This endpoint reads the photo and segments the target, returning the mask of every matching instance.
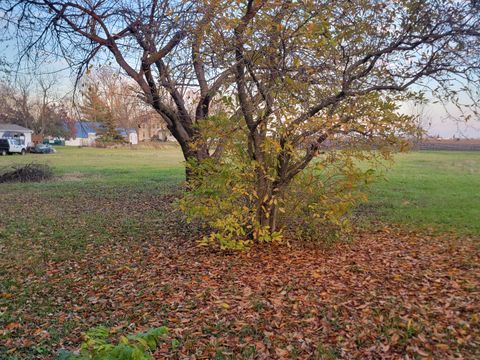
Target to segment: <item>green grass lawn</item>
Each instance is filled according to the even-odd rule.
[[[363,219],[404,225],[415,228],[445,231],[455,231],[466,234],[480,234],[480,163],[480,152],[431,152],[423,151],[397,155],[395,163],[385,174],[385,179],[376,181],[369,190],[369,202],[359,207],[357,213]],[[53,196],[58,195],[58,190],[73,192],[86,187],[103,188],[132,187],[139,191],[167,191],[172,187],[182,182],[184,178],[183,159],[179,148],[171,144],[163,149],[107,149],[58,147],[58,153],[51,155],[36,155],[0,157],[0,168],[6,165],[24,163],[35,161],[50,164],[58,177],[56,181],[37,184],[1,184],[2,192],[19,190],[48,192]]]
[[[133,148],[109,149],[97,148],[57,147],[57,154],[29,154],[25,156],[13,155],[0,158],[0,167],[10,165],[34,162],[44,163],[53,167],[58,176],[71,175],[83,175],[83,181],[109,183],[127,183],[147,181],[163,181],[167,179],[177,181],[181,179],[184,173],[182,164],[183,158],[179,148],[172,144],[159,149],[153,148]]]
[[[374,183],[369,192],[369,202],[360,209],[366,213],[368,219],[404,225],[415,228],[464,233],[480,235],[480,152],[438,151],[422,151],[397,155],[393,166],[385,173],[385,180]]]

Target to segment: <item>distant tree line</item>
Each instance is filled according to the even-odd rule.
[[[44,136],[63,137],[71,138],[74,127],[72,125],[73,120],[71,107],[68,100],[64,98],[60,98],[56,93],[57,80],[53,78],[48,79],[42,78],[35,84],[29,83],[25,81],[19,81],[15,82],[4,79],[0,81],[0,122],[15,124],[31,129],[36,133]]]
[[[27,79],[23,77],[12,78],[7,76],[0,80],[0,122],[15,124],[31,129],[38,135],[68,138],[75,137],[75,122],[84,121],[101,123],[106,137],[119,139],[118,129],[135,129],[143,122],[153,118],[163,121],[160,116],[139,97],[139,92],[136,84],[107,66],[90,68],[80,80],[80,85],[77,92],[67,96],[59,94],[60,89],[66,85],[54,77],[32,76]],[[1,62],[5,67],[3,73],[8,75],[8,63]]]

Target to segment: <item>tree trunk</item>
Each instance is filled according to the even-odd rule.
[[[269,232],[271,232],[270,225],[270,219],[272,203],[271,185],[270,181],[266,178],[265,174],[261,169],[257,169],[257,175],[256,179],[257,183],[256,190],[258,198],[256,206],[256,216],[257,226],[259,226],[259,230],[264,230],[269,229]],[[258,236],[258,230],[257,233]]]
[[[178,142],[179,141],[186,164],[185,169],[185,179],[187,183],[190,183],[194,176],[194,172],[191,167],[200,162],[209,158],[208,149],[204,146],[198,146],[198,144],[194,145],[194,141],[190,139],[188,140],[181,139],[181,141],[177,138]]]
[[[272,206],[270,207],[269,224],[269,228],[271,234],[277,230],[277,222],[278,212],[278,208],[277,204],[273,203],[272,202]]]

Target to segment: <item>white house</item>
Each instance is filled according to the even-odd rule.
[[[32,138],[33,130],[14,124],[0,123],[0,138],[17,138],[23,140],[24,144],[28,147],[33,146]]]
[[[102,130],[103,126],[102,124],[98,122],[79,121],[75,123],[74,133],[74,137],[65,140],[65,146],[92,146],[97,139],[99,130]],[[134,145],[138,144],[138,135],[135,129],[116,128],[119,134],[123,136],[129,143]]]

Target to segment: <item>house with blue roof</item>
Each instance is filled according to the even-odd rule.
[[[98,122],[79,121],[75,123],[75,133],[77,138],[88,138],[88,134],[96,134],[98,130],[102,128],[102,124]]]
[[[103,128],[102,124],[98,122],[78,121],[75,124],[75,137],[65,141],[65,146],[92,146],[95,142],[98,136],[99,131]],[[131,129],[117,128],[118,133],[124,137],[129,143],[134,144],[138,144],[138,138],[137,133],[135,129]]]
[[[97,138],[97,133],[99,128],[101,128],[101,123],[96,122],[77,121],[74,126],[75,132],[75,136],[65,141],[65,146],[92,146]]]

